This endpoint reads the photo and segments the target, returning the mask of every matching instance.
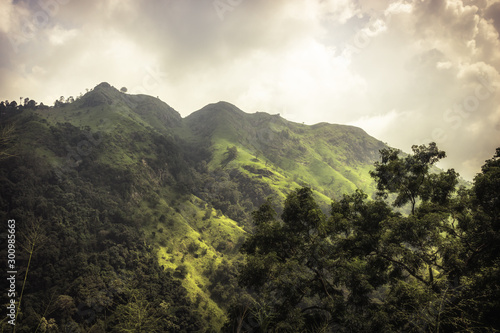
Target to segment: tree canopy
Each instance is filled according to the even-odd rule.
[[[227,328],[238,326],[240,332],[295,332],[299,331],[380,332],[492,332],[500,329],[500,291],[499,240],[500,148],[492,159],[488,160],[476,178],[471,189],[460,188],[455,194],[458,175],[453,169],[439,173],[431,173],[431,166],[446,155],[432,142],[429,146],[413,146],[413,154],[401,158],[398,151],[391,149],[381,150],[381,162],[377,162],[372,175],[376,180],[380,195],[372,201],[360,190],[332,202],[329,217],[320,210],[314,198],[314,190],[306,187],[298,189],[289,194],[279,217],[269,201],[252,214],[256,232],[246,240],[241,249],[246,256],[246,263],[240,271],[239,280],[242,285],[255,291],[255,302],[234,307]],[[395,207],[411,204],[411,214],[405,215],[395,211],[384,199],[388,193],[396,193]]]

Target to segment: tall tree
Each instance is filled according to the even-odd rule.
[[[387,197],[387,193],[396,193],[396,198],[393,204],[399,208],[410,202],[412,215],[414,214],[416,205],[418,199],[447,199],[455,187],[457,175],[452,169],[448,171],[449,177],[439,178],[440,181],[446,182],[447,185],[439,190],[443,193],[432,195],[428,191],[434,186],[430,185],[441,176],[434,176],[429,173],[430,168],[438,161],[446,156],[445,152],[438,149],[436,144],[433,142],[428,145],[412,146],[413,154],[402,158],[398,156],[402,151],[392,148],[384,149],[380,151],[381,157],[381,162],[375,162],[375,170],[370,173],[377,183],[377,189],[380,196]]]

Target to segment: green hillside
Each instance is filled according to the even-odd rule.
[[[310,185],[322,209],[326,211],[331,199],[361,189],[370,194],[376,190],[368,173],[384,144],[355,127],[322,123],[311,126],[291,122],[279,116],[262,113],[249,114],[226,102],[211,104],[185,118],[165,103],[154,97],[122,93],[106,83],[102,83],[79,99],[48,108],[21,107],[4,110],[0,118],[2,127],[14,126],[15,156],[0,161],[0,180],[2,188],[0,207],[2,218],[18,220],[19,237],[18,288],[20,292],[26,275],[18,332],[33,332],[33,328],[56,326],[62,331],[119,331],[140,324],[131,320],[123,322],[124,316],[141,315],[148,330],[197,331],[219,331],[226,320],[228,308],[232,300],[246,295],[237,285],[235,268],[242,259],[238,249],[253,228],[250,214],[269,198],[273,198],[275,208],[279,209],[288,194],[303,185]]]
[[[374,191],[373,183],[367,173],[378,157],[378,151],[386,146],[383,143],[369,136],[362,130],[355,127],[322,123],[311,126],[290,122],[277,115],[262,113],[247,114],[227,102],[220,102],[205,107],[185,118],[186,127],[202,141],[210,137],[213,156],[208,166],[212,170],[221,167],[242,170],[248,176],[267,184],[282,196],[292,188],[305,184],[312,186],[315,190],[329,198],[336,197],[359,188],[369,193]],[[234,145],[237,149],[238,157],[226,164],[226,150]]]

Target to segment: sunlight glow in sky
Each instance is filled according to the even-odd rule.
[[[309,124],[324,122],[357,125],[389,145],[409,151],[412,144],[435,142],[449,154],[442,167],[453,167],[470,180],[500,144],[500,0],[357,0],[94,0],[20,0],[0,2],[0,100],[18,100],[22,95],[50,105],[61,96],[77,96],[105,80],[118,89],[124,86],[132,93],[144,93],[157,96],[185,116],[211,103],[223,100],[234,104],[246,112],[280,113],[286,119]]]

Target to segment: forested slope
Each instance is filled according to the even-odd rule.
[[[224,324],[230,304],[247,294],[237,284],[237,266],[244,260],[238,249],[254,228],[250,214],[270,197],[274,199],[274,207],[278,210],[288,194],[304,184],[310,186],[322,209],[326,212],[331,199],[361,188],[372,195],[376,187],[368,174],[383,144],[358,128],[327,124],[307,125],[290,122],[277,115],[262,113],[249,114],[226,102],[211,104],[185,118],[165,103],[151,96],[125,94],[103,82],[80,98],[56,101],[54,107],[38,106],[33,100],[18,106],[13,102],[0,104],[1,128],[11,130],[2,146],[3,155],[0,164],[0,214],[4,220],[16,219],[18,234],[18,294],[24,288],[18,319],[17,332],[58,326],[59,331],[119,331],[127,328],[154,331],[219,330]],[[135,320],[136,314],[145,320]]]

